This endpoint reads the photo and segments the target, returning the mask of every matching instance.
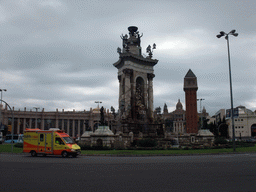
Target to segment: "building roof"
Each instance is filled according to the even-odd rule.
[[[185,77],[196,77],[194,73],[193,73],[191,69],[190,68]]]
[[[182,109],[181,110],[183,109],[182,102],[181,104],[180,100],[179,98],[177,105],[176,103],[176,110]]]

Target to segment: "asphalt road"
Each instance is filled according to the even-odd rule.
[[[187,156],[166,156],[144,157],[119,157],[97,156],[82,156],[75,158],[66,158],[50,156],[44,157],[32,157],[24,155],[0,154],[0,191],[31,191],[36,192],[67,191],[71,192],[88,191],[99,191],[103,192],[114,191],[143,191],[147,192],[152,191],[161,191],[159,192],[172,191],[233,191],[256,191],[256,153],[251,154],[209,155]]]

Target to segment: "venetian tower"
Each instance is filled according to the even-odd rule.
[[[120,117],[122,122],[133,123],[152,122],[153,114],[153,79],[155,76],[153,67],[157,64],[158,60],[152,58],[153,49],[155,49],[155,43],[152,48],[149,45],[146,50],[149,56],[143,56],[141,53],[141,48],[140,44],[142,35],[139,34],[138,28],[134,26],[128,27],[129,35],[121,35],[122,43],[122,49],[118,47],[117,51],[119,54],[119,60],[113,64],[118,70],[119,90],[119,111]]]
[[[185,93],[186,109],[186,133],[198,133],[198,123],[197,104],[197,92],[198,88],[197,83],[197,78],[191,70],[190,68],[184,79],[184,89]]]

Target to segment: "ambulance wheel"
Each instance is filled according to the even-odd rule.
[[[62,157],[64,158],[68,157],[68,153],[65,151],[62,152]]]
[[[34,151],[31,151],[31,155],[32,157],[36,157],[37,155],[38,154]]]

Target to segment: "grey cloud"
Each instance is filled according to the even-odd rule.
[[[0,5],[3,12],[0,21],[0,56],[1,68],[0,68],[2,87],[9,89],[3,96],[10,104],[20,108],[33,106],[37,104],[49,110],[53,110],[57,108],[74,109],[72,108],[86,109],[95,106],[94,100],[102,100],[105,107],[118,106],[118,89],[117,70],[112,64],[118,60],[117,47],[123,46],[119,35],[128,33],[127,27],[131,25],[138,26],[140,33],[144,34],[142,40],[142,50],[145,55],[147,46],[156,42],[157,48],[154,52],[154,58],[160,60],[155,67],[154,85],[159,86],[164,83],[167,87],[163,94],[155,94],[154,101],[154,106],[163,108],[164,102],[171,108],[174,108],[179,98],[185,105],[185,94],[183,90],[183,79],[190,68],[198,78],[198,97],[206,98],[203,104],[212,115],[221,108],[230,106],[227,49],[225,39],[217,39],[216,35],[222,30],[228,32],[235,28],[240,36],[230,39],[234,100],[235,105],[252,102],[255,97],[255,64],[255,24],[254,1],[239,2],[218,0],[212,1],[116,1],[56,1],[2,1]],[[168,50],[158,49],[159,42],[166,42],[169,40],[183,40],[183,47],[175,47]],[[97,92],[101,87],[105,88],[101,93]],[[10,79],[6,78],[5,74],[10,74]],[[68,90],[71,86],[77,89]],[[90,89],[92,93],[85,94]],[[114,93],[106,93],[107,90]]]

